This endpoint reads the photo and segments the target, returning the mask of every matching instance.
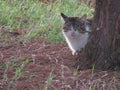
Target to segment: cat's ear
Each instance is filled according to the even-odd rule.
[[[87,20],[87,15],[85,13],[81,18],[82,20],[86,22]]]
[[[62,13],[61,12],[61,16],[64,21],[68,21],[69,17]]]

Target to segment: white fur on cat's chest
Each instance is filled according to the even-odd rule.
[[[72,51],[73,56],[77,51],[79,51],[86,46],[87,42],[88,42],[89,34],[87,32],[83,34],[84,33],[79,33],[79,35],[75,38],[70,38],[71,36],[70,35],[65,33],[64,31],[63,34],[67,42],[69,47]]]

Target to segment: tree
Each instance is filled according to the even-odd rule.
[[[86,47],[86,49],[87,57],[90,59],[86,59],[89,61],[87,62],[91,62],[91,65],[89,65],[90,69],[94,63],[94,67],[98,69],[106,70],[111,69],[115,69],[119,67],[120,67],[120,0],[96,0],[95,15],[94,14],[93,27],[93,33],[91,35],[90,41]],[[80,60],[80,55],[79,58]]]

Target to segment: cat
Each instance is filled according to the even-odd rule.
[[[87,19],[87,17],[88,16],[84,15],[81,17],[71,17],[64,15],[66,14],[61,13],[61,16],[64,22],[64,24],[62,28],[62,30],[63,36],[64,36],[67,43],[72,52],[73,55],[77,55],[79,51],[83,50],[81,49],[85,47],[89,39],[89,35],[90,37],[89,33],[91,32],[92,23],[91,25],[92,21],[92,19]]]

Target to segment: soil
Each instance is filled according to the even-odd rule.
[[[74,67],[76,61],[75,60],[75,56],[72,55],[71,52],[66,44],[51,43],[46,40],[47,39],[42,38],[24,43],[17,41],[19,36],[19,33],[18,35],[9,33],[5,33],[6,37],[12,40],[5,41],[1,39],[0,48],[0,90],[120,90],[120,72],[118,71],[106,71],[90,69],[85,69],[87,68],[86,63],[91,64],[89,62],[85,61],[84,57],[81,62],[82,64],[81,68],[84,68],[84,70],[76,70],[78,69]]]

